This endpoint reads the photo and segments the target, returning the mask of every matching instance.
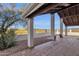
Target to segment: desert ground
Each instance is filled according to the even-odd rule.
[[[18,41],[17,42],[16,46],[13,47],[2,51],[0,51],[0,55],[4,56],[8,55],[6,56],[79,56],[79,37],[77,36],[73,36],[69,35],[67,36],[63,36],[63,38],[60,38],[57,34],[56,39],[56,41],[53,41],[53,38],[49,35],[51,34],[44,33],[40,33],[42,34],[34,34],[34,40],[33,38],[34,42],[35,47],[34,47],[31,49],[27,48],[27,35],[18,36],[16,37]]]

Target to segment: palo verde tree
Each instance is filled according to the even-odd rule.
[[[0,49],[2,49],[2,50],[7,48],[13,46],[15,41],[15,35],[13,30],[9,30],[7,29],[11,27],[9,26],[11,26],[17,22],[22,21],[21,13],[23,12],[21,12],[17,9],[16,8],[16,4],[0,4]],[[7,5],[8,5],[8,6],[7,7]]]

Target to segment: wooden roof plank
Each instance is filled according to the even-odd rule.
[[[68,8],[65,9],[60,12],[61,14],[61,16],[64,20],[63,20],[65,24],[70,26],[79,25],[79,3],[78,5]],[[65,18],[66,18],[67,19],[65,19]]]

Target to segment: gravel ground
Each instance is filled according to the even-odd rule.
[[[22,51],[20,51],[14,54],[11,55],[16,56],[79,56],[79,37],[78,37],[66,36],[68,37],[60,38],[58,36],[56,41],[51,41],[37,46],[32,49],[26,49]]]
[[[48,39],[51,37],[49,36],[43,36],[45,37],[35,38],[34,39],[34,45],[38,45],[36,46],[35,47],[31,49],[27,49],[27,40],[22,40],[16,43],[18,44],[14,47],[7,49],[3,51],[0,51],[0,55],[5,56],[3,55],[12,56],[79,56],[79,37],[73,36],[65,36],[62,38],[61,38],[58,36],[57,35],[56,41],[52,41],[52,39]]]
[[[15,46],[11,48],[5,49],[7,50],[0,51],[0,55],[5,56],[11,55],[20,51],[27,49],[27,38],[26,40],[22,39],[24,40],[20,40],[19,39],[25,38],[27,36],[18,36],[19,38],[18,39],[19,41],[17,41],[16,46]],[[36,46],[42,44],[46,42],[52,41],[52,39],[49,39],[47,38],[51,36],[43,36],[45,37],[35,38],[34,38],[33,42],[34,40],[34,46]]]

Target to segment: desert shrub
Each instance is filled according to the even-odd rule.
[[[0,36],[0,50],[3,50],[8,48],[14,46],[16,42],[14,30],[10,29],[12,30],[10,30],[5,33],[1,33]]]
[[[22,18],[22,11],[21,10],[16,8],[16,4],[15,3],[14,4],[5,4],[5,5],[4,4],[0,4],[0,8],[2,9],[0,10],[0,49],[4,50],[3,49],[5,49],[8,48],[12,46],[15,45],[15,33],[14,33],[14,30],[11,29],[11,30],[8,30],[9,28],[11,28],[12,25],[22,24],[21,25],[23,24],[24,25],[26,24],[26,21],[23,20],[24,18]],[[9,7],[10,6],[10,7]],[[9,7],[9,8],[8,7]]]

